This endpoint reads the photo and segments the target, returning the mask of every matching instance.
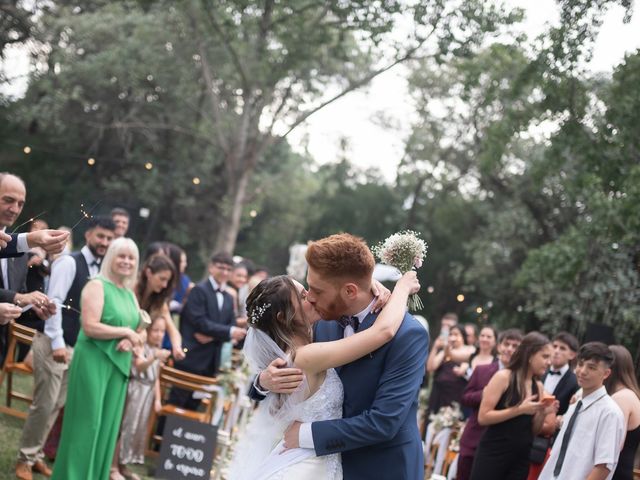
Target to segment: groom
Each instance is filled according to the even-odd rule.
[[[341,452],[345,480],[366,479],[407,479],[418,480],[424,478],[424,457],[417,422],[418,391],[422,382],[429,344],[428,333],[411,315],[406,314],[400,329],[391,341],[369,355],[337,369],[344,389],[343,418],[302,424],[294,421],[285,434],[286,448],[313,448],[318,456]],[[334,341],[370,327],[378,315],[371,312],[375,299],[371,292],[371,282],[374,265],[374,258],[364,241],[349,234],[338,234],[310,243],[306,255],[309,266],[307,278],[309,289],[307,299],[323,317],[341,321],[319,321],[314,327],[314,342]],[[302,374],[298,369],[286,368],[276,369],[276,361],[256,378],[258,389],[281,393],[291,392]]]

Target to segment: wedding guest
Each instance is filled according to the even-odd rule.
[[[550,456],[539,477],[540,480],[610,480],[616,468],[625,433],[625,421],[621,409],[608,394],[604,384],[605,380],[611,375],[611,367],[614,361],[614,355],[605,344],[600,342],[589,342],[578,350],[576,373],[579,385],[582,389],[582,399],[571,405],[563,418],[562,427],[554,444]]]
[[[177,273],[180,269],[182,248],[169,242],[154,242],[149,245],[145,254],[145,264],[153,255],[161,254],[170,259],[173,265],[173,271]],[[184,354],[182,346],[182,337],[180,332],[175,324],[170,314],[167,318],[165,339],[163,341],[163,348],[173,351],[174,359],[179,360],[184,359]],[[174,279],[173,284],[175,290],[176,281]],[[168,293],[172,294],[173,290]],[[169,298],[165,301],[169,302]]]
[[[150,256],[141,267],[134,290],[141,308],[149,313],[152,318],[159,316],[165,318],[167,334],[170,340],[171,349],[174,359],[179,360],[184,358],[182,343],[182,336],[173,323],[169,309],[169,301],[174,290],[177,276],[173,261],[167,256],[161,253]]]
[[[37,332],[32,344],[34,371],[34,385],[33,400],[22,432],[16,468],[17,478],[30,478],[30,466],[43,464],[45,439],[51,430],[51,447],[49,451],[50,457],[55,457],[61,420],[56,420],[66,400],[68,368],[80,328],[80,294],[88,279],[98,275],[99,265],[113,238],[114,225],[109,217],[94,217],[89,219],[85,236],[85,245],[80,251],[60,257],[53,264],[48,293],[52,299],[59,307],[56,312],[45,324],[43,333]]]
[[[233,264],[233,258],[227,253],[216,253],[211,258],[208,269],[209,277],[195,286],[190,293],[181,315],[180,330],[182,334],[184,345],[188,350],[186,357],[182,360],[175,363],[176,368],[192,373],[208,376],[214,376],[218,373],[220,358],[220,350],[223,342],[231,340],[241,341],[246,334],[246,329],[236,327],[233,305],[233,299],[225,289]],[[192,398],[191,392],[175,388],[170,393],[170,403],[188,409],[196,409],[200,401]],[[198,339],[199,334],[213,338],[205,343],[201,343]]]
[[[579,346],[578,340],[572,335],[566,332],[559,332],[553,339],[552,347],[553,353],[550,367],[543,378],[544,389],[555,396],[560,405],[558,412],[559,415],[564,415],[568,408],[570,400],[579,388],[575,373],[571,370],[571,365],[576,357]]]
[[[509,363],[513,354],[522,341],[522,333],[516,329],[509,329],[504,331],[499,335],[498,354],[497,360],[489,364],[476,366],[463,393],[461,401],[463,405],[472,409],[460,439],[460,447],[457,471],[457,480],[469,480],[476,449],[482,435],[486,428],[478,423],[478,412],[482,398],[483,390],[497,371],[505,368]]]
[[[621,409],[624,417],[626,434],[624,444],[619,456],[618,462],[612,480],[633,480],[634,461],[640,442],[640,392],[631,354],[626,348],[620,345],[613,345],[608,347],[614,358],[611,375],[605,380],[605,386],[609,394]]]
[[[136,331],[140,321],[139,307],[133,289],[135,283],[139,258],[137,246],[130,238],[119,238],[112,242],[102,263],[99,277],[87,283],[81,295],[82,329],[79,333],[70,367],[67,408],[74,415],[67,415],[63,423],[61,440],[52,475],[53,480],[108,479],[124,407],[133,348],[143,346],[142,338]]]
[[[543,390],[542,383],[538,380],[544,373],[550,363],[552,351],[548,338],[537,332],[531,332],[525,336],[505,369],[499,371],[493,376],[484,390],[478,414],[479,425],[488,427],[483,435],[477,448],[470,478],[474,480],[507,480],[526,480],[529,468],[529,454],[534,436],[541,430],[546,414],[557,410],[557,403],[547,405],[541,401]]]
[[[452,353],[466,348],[466,332],[460,325],[453,325],[450,329],[446,340],[441,336],[436,340],[427,360],[427,371],[433,374],[432,386],[429,398],[427,418],[430,413],[437,413],[443,406],[450,406],[454,402],[460,403],[463,392],[467,382],[465,376],[467,367],[461,363],[452,359]]]
[[[27,255],[28,260],[27,265],[28,269],[27,273],[26,282],[27,291],[38,291],[43,293],[46,291],[45,284],[48,280],[50,272],[50,258],[46,251],[38,246],[30,249]],[[43,333],[45,321],[41,318],[31,309],[23,313],[16,322],[20,324],[36,330]],[[34,232],[48,229],[48,225],[44,219],[36,219],[30,222],[29,232]],[[18,346],[18,361],[25,361],[27,355],[30,351],[30,346],[20,343]],[[30,355],[26,363],[32,366],[32,355]]]
[[[125,411],[122,423],[121,436],[116,455],[119,461],[118,468],[111,473],[111,480],[122,478],[133,480],[139,480],[139,477],[128,469],[126,465],[137,464],[144,464],[144,453],[148,422],[152,407],[157,411],[161,409],[160,398],[160,389],[158,381],[158,374],[161,365],[166,362],[171,354],[169,350],[162,349],[161,345],[165,331],[165,316],[158,316],[153,318],[152,323],[147,330],[147,341],[139,354],[134,353],[134,361],[132,366],[127,396]]]
[[[129,227],[130,219],[130,215],[128,211],[122,208],[117,207],[111,210],[111,218],[116,226],[115,233],[115,238],[125,237],[128,231]]]
[[[31,309],[43,320],[49,318],[55,311],[55,306],[45,294],[39,291],[27,292],[26,281],[28,270],[28,257],[23,254],[25,245],[31,247],[29,237],[38,236],[49,236],[50,229],[44,231],[18,235],[13,245],[7,245],[6,249],[15,250],[17,256],[10,258],[4,256],[0,258],[0,303],[12,303],[21,307],[31,305]],[[0,172],[0,230],[6,233],[6,229],[13,226],[23,210],[26,200],[26,187],[22,179],[12,174]],[[4,363],[5,356],[7,352],[9,329],[7,325],[0,325],[0,366]]]
[[[484,326],[480,331],[477,347],[467,363],[466,377],[469,379],[476,367],[493,363],[497,360],[496,353],[497,332],[495,328],[491,326]]]
[[[476,325],[471,323],[465,323],[464,327],[466,334],[467,340],[467,344],[471,346],[477,346],[478,336],[478,329]],[[494,339],[495,342],[495,336]]]
[[[228,283],[229,288],[228,291],[234,298],[236,310],[236,317],[240,316],[240,312],[245,308],[241,308],[240,301],[240,296],[239,296],[241,289],[247,285],[249,279],[248,270],[245,264],[241,262],[234,264]]]
[[[170,312],[178,314],[181,312],[189,292],[194,285],[190,278],[186,273],[186,271],[188,264],[188,258],[186,252],[182,250],[180,258],[179,276],[174,295],[170,303]]]

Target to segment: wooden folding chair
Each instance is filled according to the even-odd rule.
[[[160,368],[159,375],[162,407],[158,414],[152,409],[148,426],[147,441],[145,455],[156,456],[160,453],[154,449],[162,440],[162,436],[155,433],[158,417],[169,415],[174,415],[204,423],[211,423],[214,408],[219,390],[216,386],[217,378],[192,374],[164,365]],[[174,387],[194,392],[199,392],[208,398],[203,399],[202,403],[205,407],[203,411],[188,410],[166,402],[169,391]]]
[[[11,321],[9,329],[9,335],[8,348],[3,367],[0,376],[0,388],[6,378],[7,382],[6,389],[6,400],[5,405],[0,405],[0,412],[20,418],[26,419],[27,412],[11,407],[12,399],[14,399],[22,401],[30,405],[32,401],[32,396],[13,390],[13,374],[17,373],[25,375],[33,375],[33,369],[28,365],[23,362],[18,362],[17,357],[18,351],[17,344],[31,345],[36,332],[36,330]]]

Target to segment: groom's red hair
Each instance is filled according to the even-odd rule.
[[[347,233],[340,233],[309,243],[305,256],[309,266],[325,278],[346,279],[367,283],[371,280],[375,263],[373,255],[363,239]]]

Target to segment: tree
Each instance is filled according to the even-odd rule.
[[[49,67],[38,76],[49,78],[55,91],[71,100],[79,94],[86,109],[69,116],[84,125],[94,151],[120,146],[123,164],[137,158],[141,141],[160,156],[164,147],[177,141],[198,150],[198,165],[188,165],[190,169],[203,171],[203,176],[216,181],[214,195],[210,195],[207,207],[212,213],[215,249],[233,250],[252,180],[268,149],[280,143],[312,114],[368,82],[377,75],[418,54],[441,59],[464,54],[469,48],[517,17],[498,7],[479,1],[444,2],[433,0],[412,6],[393,0],[374,3],[356,0],[319,2],[229,0],[216,3],[192,0],[179,8],[169,2],[67,2],[42,16],[40,63]],[[178,73],[179,92],[170,81],[177,75],[158,62],[160,47],[176,53],[164,57],[191,71]],[[96,83],[58,85],[58,73],[93,74]],[[408,36],[394,41],[394,27],[400,17],[414,21]],[[54,122],[60,113],[50,109],[49,98],[30,98]],[[165,99],[185,92],[189,108],[178,108],[177,102]],[[114,95],[124,95],[122,108],[111,109]],[[113,63],[130,67],[113,76],[111,72]],[[145,101],[157,106],[154,119],[147,108],[140,108]],[[102,79],[95,79],[96,68],[102,68]],[[161,26],[155,33],[148,30],[151,26]]]

